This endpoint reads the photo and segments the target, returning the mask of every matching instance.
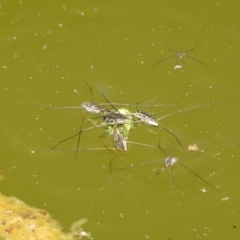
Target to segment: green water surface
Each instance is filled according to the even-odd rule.
[[[73,222],[83,217],[90,219],[84,230],[90,231],[95,239],[218,239],[240,239],[240,194],[238,187],[240,161],[240,131],[239,96],[240,92],[239,73],[240,5],[239,1],[156,1],[63,1],[4,1],[0,2],[1,54],[0,62],[1,84],[0,118],[1,124],[0,146],[1,152],[1,167],[6,179],[1,184],[1,192],[6,195],[14,195],[27,203],[46,210],[59,221],[66,231]],[[179,160],[219,190],[213,189],[179,164],[172,168],[173,181],[167,170],[155,176],[161,162],[114,172],[110,180],[109,163],[113,156],[109,151],[80,151],[75,161],[76,138],[66,142],[60,146],[68,150],[50,150],[57,142],[76,133],[80,128],[84,111],[80,109],[53,110],[47,107],[78,106],[83,102],[91,100],[90,92],[83,79],[83,75],[93,89],[93,101],[106,103],[99,90],[99,85],[110,101],[136,104],[151,101],[155,104],[173,104],[169,106],[143,107],[144,111],[154,113],[157,118],[179,110],[212,103],[194,110],[177,114],[161,120],[162,125],[173,132],[184,146],[184,151],[174,137],[162,129],[140,125],[129,134],[129,141],[141,142],[157,146],[161,136],[161,146],[166,147],[166,153],[180,157],[197,155],[187,151],[187,145],[196,143],[200,149],[206,151],[201,156]],[[112,164],[114,169],[154,159],[164,159],[164,154],[158,149],[129,144],[127,153],[118,153]],[[96,147],[103,148],[108,136],[98,137],[105,131],[102,127],[81,134],[80,148]],[[183,68],[174,69],[175,57],[150,68],[150,65],[174,54],[166,46],[181,52],[196,46],[189,54],[211,67],[209,68],[185,56]],[[137,106],[132,105],[128,110],[135,111]],[[110,138],[106,145],[113,146]],[[93,118],[90,113],[85,118]],[[84,127],[92,125],[85,122]]]

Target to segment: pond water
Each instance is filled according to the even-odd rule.
[[[91,232],[95,239],[204,239],[238,239],[240,235],[239,215],[240,211],[238,185],[240,161],[240,136],[238,102],[240,92],[239,75],[239,45],[240,31],[239,2],[213,1],[186,1],[180,2],[138,1],[134,2],[120,1],[109,3],[105,1],[43,1],[38,3],[34,1],[2,1],[0,5],[1,27],[1,100],[1,167],[6,179],[1,184],[1,192],[6,195],[14,195],[27,203],[46,210],[59,221],[66,231],[73,222],[83,217],[90,219],[85,229]],[[189,167],[217,189],[212,188],[187,169],[177,163],[171,170],[174,181],[166,170],[155,176],[161,161],[123,170],[113,171],[110,178],[109,163],[114,155],[108,151],[79,151],[75,161],[76,137],[58,146],[66,150],[50,150],[55,144],[79,131],[84,114],[83,109],[52,109],[48,107],[79,106],[82,102],[91,100],[91,94],[83,78],[87,80],[93,91],[93,101],[106,104],[100,90],[105,93],[110,102],[131,103],[128,110],[136,111],[136,103],[164,104],[161,106],[145,106],[140,109],[153,113],[158,118],[182,109],[204,106],[161,119],[161,124],[175,135],[184,146],[184,150],[172,135],[162,129],[144,125],[137,126],[129,135],[129,141],[144,143],[158,147],[159,139],[167,154],[179,157],[194,156],[178,160]],[[112,163],[114,169],[166,157],[159,149],[130,144],[127,152],[118,152]],[[104,131],[103,127],[82,133],[80,148],[104,148],[104,143],[112,147],[112,141],[105,136],[99,137]],[[174,54],[168,47],[179,52],[188,50],[195,46],[196,48],[188,54],[210,67],[204,65],[186,56],[182,62],[178,61],[179,68],[174,69],[176,57],[153,66],[149,66]],[[196,143],[204,153],[199,155],[187,151],[187,145]],[[99,122],[92,114],[86,114],[86,118]],[[83,127],[92,126],[85,121]]]

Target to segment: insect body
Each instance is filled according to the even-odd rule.
[[[113,137],[114,147],[115,145],[116,150],[127,151],[127,142],[126,138],[123,134],[119,129],[120,128],[116,128],[112,135]]]
[[[192,156],[181,157],[179,158],[172,156],[167,155],[167,154],[159,145],[158,147],[164,154],[166,156],[162,165],[161,163],[160,170],[154,175],[156,176],[161,173],[164,169],[167,169],[174,182],[175,180],[171,172],[171,168],[177,163],[179,164],[190,171],[191,172],[201,180],[214,189],[218,191],[218,189],[204,179],[198,174],[187,166],[179,161],[181,159],[185,158],[196,157],[201,155],[205,152],[201,152],[200,154]],[[112,169],[115,170],[121,170],[126,169],[133,168],[147,164],[158,162],[162,162],[163,159],[159,159],[155,160],[152,160],[144,162],[139,163],[128,167],[124,167],[116,169]]]
[[[94,114],[104,114],[106,110],[104,107],[96,103],[92,102],[83,102],[81,105],[86,111]]]
[[[127,116],[120,113],[109,113],[111,114],[104,115],[102,118],[102,120],[103,124],[110,125],[114,125],[125,124],[129,122],[129,118]]]
[[[159,61],[149,66],[154,66],[163,62],[167,60],[172,58],[177,57],[176,61],[175,62],[175,66],[179,66],[174,69],[179,68],[181,68],[181,65],[178,65],[179,63],[180,62],[184,64],[183,58],[186,57],[187,57],[209,68],[211,68],[208,65],[189,55],[187,53],[192,51],[194,50],[196,46],[195,46],[192,48],[184,52],[179,52],[175,50],[173,50],[167,46],[170,51],[175,52],[175,54]]]
[[[216,190],[217,190],[216,188],[204,179],[198,174],[194,171],[182,163],[177,160],[181,158],[171,157],[173,156],[168,156],[164,150],[160,147],[160,140],[159,142],[159,146],[158,146],[161,151],[163,152],[166,157],[164,161],[165,166],[161,169],[167,168],[169,173],[173,180],[174,180],[174,178],[171,172],[171,168],[174,164],[178,162],[179,164],[190,171],[200,179],[207,184]],[[204,153],[202,152],[199,154],[194,156],[198,156]],[[161,172],[159,171],[156,175],[157,175]],[[184,158],[188,158],[186,157],[181,157]]]
[[[148,125],[155,126],[159,126],[157,119],[151,114],[140,110],[137,110],[135,114],[134,115],[142,122]]]
[[[177,163],[177,158],[176,157],[168,156],[167,156],[164,161],[166,168],[170,168],[171,167],[176,163]]]

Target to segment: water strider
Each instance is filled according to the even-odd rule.
[[[131,130],[134,128],[134,123],[132,118],[127,109],[118,109],[118,113],[110,113],[102,116],[102,122],[100,125],[96,125],[88,128],[83,129],[83,124],[85,117],[86,113],[84,114],[81,125],[80,130],[75,134],[58,142],[55,146],[50,149],[54,149],[62,143],[73,138],[78,136],[77,146],[75,158],[76,159],[78,151],[81,135],[83,132],[91,130],[97,128],[103,127],[105,128],[105,132],[109,134],[109,135],[113,135],[116,127],[121,126],[122,126],[123,131],[126,138]]]
[[[127,138],[124,134],[121,128],[120,130],[119,127],[116,127],[112,135],[113,139],[113,142],[116,150],[127,151]]]
[[[137,113],[136,111],[135,115],[141,122],[151,126],[157,126],[159,125],[156,119],[152,114],[145,112],[141,110],[137,110]]]
[[[148,113],[144,111],[138,109],[139,103],[137,103],[137,106],[136,113],[131,114],[136,117],[139,121],[148,125],[154,126],[158,126],[158,124],[157,120],[153,115],[153,114]]]
[[[80,127],[80,131],[78,133],[71,136],[59,142],[53,147],[50,149],[55,149],[58,145],[76,136],[78,136],[77,146],[77,150],[80,142],[81,132],[82,134],[82,129],[85,117],[87,112],[89,112],[95,114],[99,114],[102,116],[104,116],[105,115],[107,111],[104,107],[99,104],[92,101],[93,96],[92,91],[93,93],[92,89],[88,83],[85,79],[83,76],[84,83],[85,82],[88,87],[90,91],[91,97],[91,101],[89,102],[83,102],[81,105],[81,107],[85,109],[85,110]],[[56,110],[59,109],[78,108],[76,107],[60,107],[56,108],[52,108]],[[75,159],[77,158],[77,152],[76,150]]]
[[[190,111],[205,106],[212,104],[211,102],[206,104],[205,104],[191,108],[186,109],[182,109],[178,111],[171,113],[157,119],[156,119],[154,115],[140,110],[138,110],[138,104],[136,113],[131,114],[136,117],[141,122],[147,125],[154,126],[152,127],[157,127],[161,128],[167,132],[175,138],[178,143],[182,148],[183,150],[183,146],[177,136],[168,129],[161,124],[160,121],[165,118],[184,112]]]
[[[171,156],[167,155],[165,151],[160,147],[160,143],[159,145],[159,149],[164,153],[166,157],[164,161],[164,168],[166,168],[174,181],[175,181],[173,176],[171,172],[171,168],[174,164],[178,163],[179,164],[185,168],[187,169],[204,182],[208,185],[214,189],[218,191],[218,189],[213,186],[213,185],[208,182],[198,174],[194,171],[188,167],[184,164],[178,161],[179,159],[193,157],[193,156],[189,156],[178,158]],[[200,154],[194,156],[195,157],[199,156],[205,152],[201,152]],[[156,175],[157,175],[161,172],[159,170]]]
[[[57,143],[52,149],[54,149],[60,144],[74,137],[78,136],[75,158],[76,159],[77,157],[80,140],[82,132],[96,128],[101,127],[106,127],[109,131],[109,126],[114,125],[114,127],[119,126],[117,125],[122,125],[126,136],[128,135],[129,131],[133,129],[133,125],[134,125],[131,113],[126,109],[118,109],[107,99],[105,95],[101,92],[102,95],[110,106],[115,110],[111,111],[107,110],[104,107],[99,104],[93,102],[92,99],[92,89],[83,76],[83,78],[90,91],[91,95],[91,102],[83,102],[81,105],[85,110],[82,120],[79,132]],[[87,111],[88,112],[96,114],[100,114],[102,119],[102,124],[88,128],[82,130],[85,117]]]
[[[118,150],[120,150],[126,152],[127,150],[127,139],[122,132],[122,129],[118,130],[120,129],[117,127],[116,127],[113,132],[112,136],[113,138],[113,142],[115,147],[115,151],[113,152],[105,145],[106,148],[112,153],[113,153],[113,157],[110,162],[109,164],[110,172],[110,177],[112,177],[112,163],[115,157]]]
[[[83,131],[90,130],[94,128],[104,126],[108,129],[108,126],[114,125],[115,126],[128,124],[131,120],[130,117],[128,117],[124,111],[124,114],[123,114],[111,104],[103,93],[101,91],[102,96],[107,100],[108,104],[113,107],[116,111],[117,112],[111,112],[99,104],[92,102],[92,89],[86,80],[83,78],[85,82],[90,90],[91,94],[91,102],[83,102],[81,105],[86,111],[97,114],[100,114],[102,119],[102,123],[98,126],[94,126],[87,129],[82,130],[85,113],[81,124],[80,130],[77,135],[77,137],[78,135],[77,147],[75,156],[75,160],[77,158],[78,150],[80,142],[81,134]],[[75,136],[74,134],[72,137],[65,139],[67,140]]]
[[[137,103],[137,108],[136,113],[134,113],[126,112],[125,115],[127,116],[131,115],[137,118],[138,120],[137,119],[136,123],[140,122],[145,124],[148,125],[152,126],[157,127],[161,127],[162,128],[175,138],[182,148],[183,148],[182,144],[181,143],[177,137],[169,130],[162,125],[160,123],[160,126],[159,125],[158,121],[164,118],[174,114],[179,113],[184,110],[181,110],[174,113],[168,115],[161,118],[157,119],[153,116],[154,115],[140,110],[138,108],[139,103]]]
[[[75,160],[77,158],[78,150],[80,142],[80,140],[82,132],[96,128],[104,126],[108,129],[108,126],[115,125],[115,126],[128,124],[131,119],[126,114],[126,110],[123,114],[110,103],[103,93],[102,94],[103,96],[107,101],[116,111],[117,112],[111,112],[107,111],[104,107],[99,104],[92,102],[92,89],[86,80],[83,78],[91,93],[91,102],[84,102],[80,105],[85,109],[85,111],[81,124],[79,132],[61,141],[55,145],[52,149],[54,149],[60,144],[76,136],[78,136],[76,152],[75,156]],[[88,112],[96,114],[100,114],[102,119],[102,124],[85,129],[81,129],[83,128],[83,123],[85,118],[86,112]]]
[[[205,104],[191,108],[185,109],[180,110],[166,115],[157,119],[154,115],[140,110],[138,108],[138,103],[137,105],[137,109],[136,113],[132,113],[132,115],[136,117],[139,121],[147,125],[151,125],[150,126],[162,128],[164,130],[174,137],[178,143],[182,148],[183,150],[183,146],[177,136],[168,129],[161,124],[160,122],[161,120],[170,116],[184,112],[189,111],[206,106],[211,104],[211,102],[206,104]]]
[[[77,144],[77,149],[78,149],[80,142],[81,134],[84,120],[86,112],[94,113],[95,114],[99,114],[104,116],[106,113],[106,109],[102,106],[98,104],[93,102],[92,99],[92,89],[88,83],[85,79],[83,76],[83,78],[90,91],[91,95],[91,102],[84,102],[80,105],[85,109],[85,112],[81,123],[80,130],[78,137]],[[76,152],[75,156],[75,160],[76,160],[78,152],[77,150]]]
[[[209,68],[211,67],[209,66],[208,65],[193,57],[187,54],[188,53],[192,51],[197,47],[195,46],[192,48],[184,52],[179,52],[175,50],[173,50],[167,46],[170,51],[175,52],[175,54],[159,61],[149,66],[154,66],[163,62],[172,58],[177,57],[176,61],[175,62],[175,68],[176,66],[175,70],[177,68],[181,68],[181,65],[178,65],[179,61],[180,62],[183,64],[185,64],[183,60],[184,57],[187,57]]]
[[[154,126],[158,126],[158,123],[156,119],[152,114],[139,110],[138,109],[139,103],[137,103],[137,108],[135,113],[130,113],[132,112],[125,113],[125,116],[130,115],[136,117],[139,121],[140,122],[144,123],[148,125]],[[103,93],[102,94],[103,96],[106,100],[116,111],[117,112],[118,112],[118,108],[117,110],[116,107],[112,105]]]
[[[168,115],[161,118],[157,119],[151,114],[140,110],[138,109],[139,103],[137,103],[137,108],[136,113],[130,113],[129,111],[121,112],[114,106],[113,106],[103,93],[101,92],[102,95],[105,99],[116,111],[115,115],[116,114],[117,114],[119,118],[118,120],[126,118],[129,118],[131,115],[136,117],[138,120],[139,121],[145,124],[156,127],[160,127],[162,128],[175,138],[181,147],[183,148],[183,146],[177,136],[175,135],[169,130],[162,125],[161,124],[159,125],[158,121],[164,118],[172,115],[178,113],[182,112],[183,110],[178,111]],[[123,124],[123,126],[125,126],[125,122],[123,123],[119,122],[115,124]],[[133,120],[131,117],[131,124],[133,125],[134,118]],[[108,115],[104,116],[103,117],[103,118],[108,117]],[[128,133],[130,130],[129,128]],[[133,127],[130,128],[133,129]],[[116,113],[118,112],[119,114]],[[137,124],[137,121],[136,122]],[[127,125],[127,122],[126,123]]]
[[[110,172],[110,178],[112,178],[112,163],[119,149],[120,150],[124,152],[125,152],[128,150],[127,145],[128,143],[142,146],[147,147],[156,148],[156,147],[151,145],[142,143],[127,141],[127,137],[124,132],[123,127],[116,127],[113,131],[112,138],[113,136],[113,141],[115,148],[114,152],[112,152],[105,144],[106,149],[108,149],[113,155],[113,156],[109,164]]]
[[[160,146],[160,142],[158,147],[164,154],[166,156],[165,159],[150,160],[150,161],[143,162],[133,165],[127,166],[129,167],[124,167],[112,170],[120,170],[138,167],[147,164],[159,162],[165,162],[160,166],[160,170],[154,175],[156,176],[161,173],[164,169],[167,169],[173,181],[175,181],[175,180],[172,174],[171,169],[173,166],[174,165],[177,163],[191,172],[201,180],[208,185],[214,189],[218,191],[218,189],[211,184],[194,171],[190,168],[184,164],[179,161],[181,159],[188,158],[197,157],[203,154],[205,152],[203,151],[198,154],[193,156],[189,155],[190,156],[180,157],[178,158],[174,156],[169,156]]]

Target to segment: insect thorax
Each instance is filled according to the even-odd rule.
[[[165,164],[166,168],[170,168],[172,166],[177,162],[177,158],[176,157],[168,156],[165,160]]]
[[[83,102],[81,105],[85,110],[92,113],[97,114],[105,112],[105,108],[102,106],[96,103],[90,102]]]
[[[158,126],[158,122],[157,121],[153,115],[142,111],[141,110],[137,110],[136,115],[136,117],[142,121],[142,122],[152,126]]]
[[[114,125],[117,124],[124,124],[128,123],[129,120],[128,117],[122,114],[114,113],[109,113],[111,114],[104,115],[102,118],[104,124]]]
[[[122,133],[118,130],[118,129],[117,127],[113,134],[113,141],[116,149],[122,150],[123,151],[127,151],[127,144],[126,139]]]

